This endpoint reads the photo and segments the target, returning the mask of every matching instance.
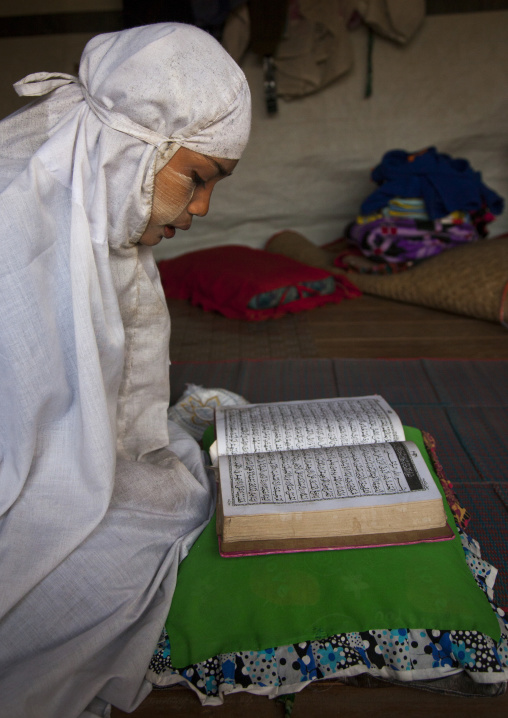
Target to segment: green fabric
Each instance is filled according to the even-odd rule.
[[[184,667],[222,653],[265,649],[329,636],[338,633],[383,628],[431,628],[443,630],[477,630],[499,640],[500,631],[497,619],[484,593],[477,585],[466,563],[459,537],[449,541],[393,547],[299,553],[239,558],[222,558],[219,553],[213,518],[180,566],[177,584],[166,626],[171,645],[171,656],[174,667]],[[419,430],[405,427],[406,437],[418,445],[439,486]],[[448,508],[449,525],[455,526],[452,515]]]
[[[201,442],[204,450],[208,452],[211,446],[215,440],[215,428],[213,424],[209,426],[205,430],[203,434]]]

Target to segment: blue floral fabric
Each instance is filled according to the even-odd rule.
[[[480,548],[477,542],[459,529],[466,560],[478,584],[486,594],[500,624],[502,636],[498,642],[476,631],[389,628],[373,629],[368,631],[337,634],[322,640],[316,640],[258,651],[247,651],[217,655],[203,662],[178,669],[172,667],[170,640],[164,630],[149,665],[147,679],[160,688],[182,682],[195,690],[203,703],[220,703],[224,694],[241,690],[264,693],[271,696],[294,692],[307,683],[326,678],[344,678],[364,673],[395,680],[429,680],[465,671],[477,683],[501,683],[508,680],[508,620],[503,609],[494,604],[493,589],[497,570],[481,558]]]

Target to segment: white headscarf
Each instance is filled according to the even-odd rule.
[[[30,143],[41,146],[45,134],[57,136],[47,149],[47,155],[56,152],[59,162],[82,172],[87,215],[94,228],[107,217],[110,225],[103,240],[115,245],[138,239],[145,227],[150,213],[155,158],[158,171],[181,146],[206,155],[229,159],[239,159],[246,145],[250,129],[250,94],[244,73],[210,35],[194,27],[174,23],[147,26],[95,37],[86,45],[80,65],[79,79],[69,75],[53,73],[35,73],[15,84],[19,95],[38,96],[53,92],[47,103],[31,108]],[[21,117],[11,118],[16,127],[14,134],[18,137]],[[81,154],[69,155],[66,140]],[[91,177],[94,183],[94,193],[89,193]],[[130,187],[131,192],[126,198],[125,187]]]
[[[0,123],[0,213],[2,217],[0,252],[0,547],[0,706],[10,718],[50,718],[79,716],[94,696],[130,711],[150,691],[142,678],[169,607],[179,562],[213,511],[212,493],[195,445],[183,437],[169,439],[166,416],[169,399],[169,318],[151,248],[136,244],[150,217],[154,173],[182,146],[214,157],[238,159],[247,141],[250,123],[250,97],[244,74],[214,39],[196,28],[178,24],[159,24],[98,36],[85,47],[78,78],[49,72],[31,75],[15,85],[20,94],[43,97]],[[167,445],[185,459],[189,472]]]

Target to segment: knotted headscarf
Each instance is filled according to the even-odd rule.
[[[60,147],[65,139],[62,129],[73,146],[85,122],[88,142],[85,149],[90,167],[107,167],[106,177],[109,207],[102,207],[110,214],[109,243],[115,245],[138,239],[148,219],[153,188],[153,175],[170,159],[180,146],[211,156],[228,159],[239,159],[247,143],[250,129],[250,93],[244,74],[223,48],[208,34],[195,27],[174,23],[147,26],[97,36],[88,43],[83,53],[78,77],[62,73],[34,73],[17,82],[14,87],[19,95],[29,97],[45,96],[45,101],[25,110],[23,120],[30,124],[31,147],[39,146],[57,130]],[[19,135],[19,121],[13,117],[3,129],[6,134]],[[82,158],[71,152],[74,173]],[[131,197],[125,198],[125,187],[130,189]],[[89,209],[89,215],[94,214],[94,202]]]

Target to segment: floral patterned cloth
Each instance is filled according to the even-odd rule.
[[[356,222],[350,225],[347,232],[350,242],[359,249],[364,256],[376,261],[406,265],[434,256],[445,250],[467,243],[478,240],[479,236],[473,224],[457,220],[447,223],[442,220],[424,220],[409,218],[397,218],[376,215],[369,217],[359,217]]]
[[[147,678],[157,687],[167,687],[177,683],[186,684],[196,692],[203,704],[220,704],[225,694],[243,690],[268,695],[272,697],[297,691],[314,681],[326,678],[345,678],[365,673],[393,681],[410,681],[436,679],[465,671],[477,683],[502,683],[508,680],[508,621],[504,611],[494,603],[493,590],[497,570],[482,558],[478,543],[459,529],[466,560],[478,584],[486,594],[500,624],[502,636],[498,642],[476,631],[388,628],[382,628],[359,632],[337,634],[322,640],[316,640],[258,651],[221,654],[200,663],[177,669],[172,667],[170,641],[164,630],[150,662]]]

